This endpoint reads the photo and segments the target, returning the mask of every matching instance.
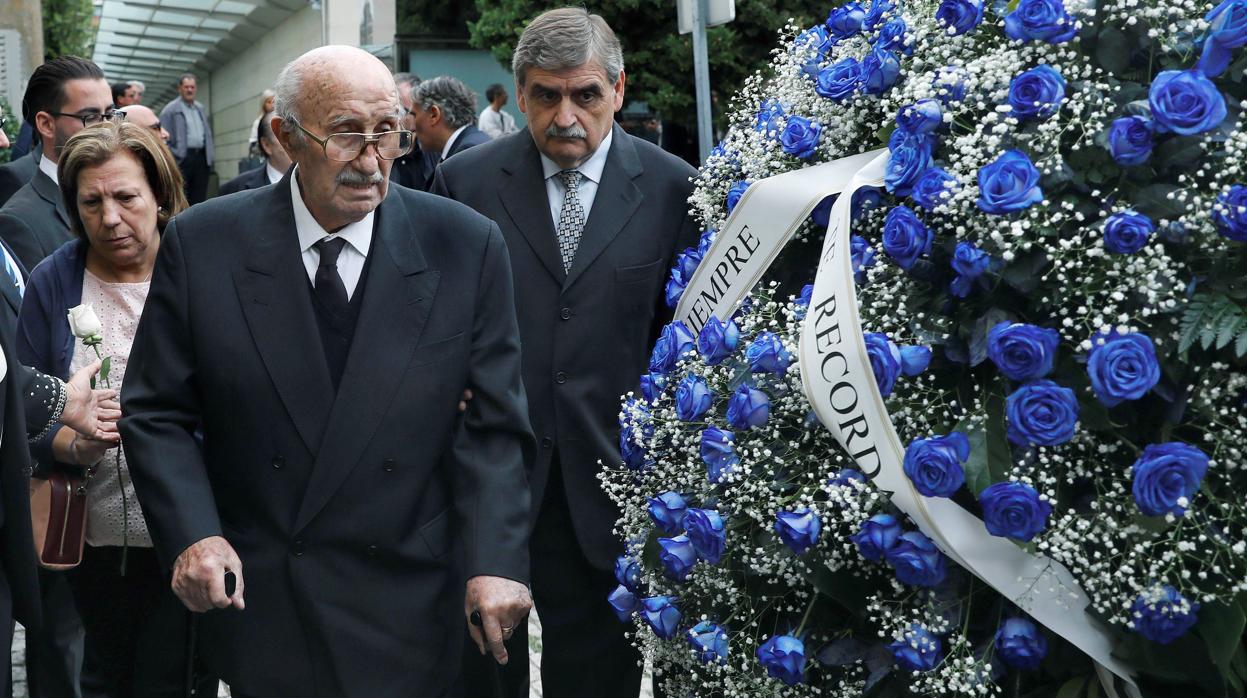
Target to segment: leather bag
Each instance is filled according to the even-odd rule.
[[[65,570],[74,568],[81,563],[87,522],[87,497],[84,477],[61,471],[54,471],[45,479],[32,478],[30,482],[30,504],[34,544],[39,565],[49,570]]]

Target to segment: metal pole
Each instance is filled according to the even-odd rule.
[[[711,117],[710,89],[706,31],[707,9],[707,0],[692,0],[693,18],[693,56],[697,105],[697,119],[699,150],[700,159],[704,163],[712,148],[713,136]]]

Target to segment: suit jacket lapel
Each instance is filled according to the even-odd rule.
[[[338,393],[296,521],[295,530],[303,529],[321,510],[358,463],[395,397],[400,377],[411,362],[436,295],[440,276],[437,270],[429,270],[411,226],[411,220],[425,220],[428,225],[438,225],[422,211],[408,211],[401,197],[393,189],[378,208],[367,276],[358,287],[364,292],[360,313]]]
[[[525,130],[509,137],[513,147],[509,157],[503,162],[502,169],[508,178],[497,188],[503,205],[515,226],[523,235],[529,246],[554,278],[562,282],[565,276],[553,222],[551,218],[540,155],[529,133]]]
[[[612,141],[603,174],[571,266],[563,285],[564,289],[570,288],[592,263],[609,245],[630,219],[643,201],[643,194],[632,180],[644,172],[630,138],[617,124],[613,132]]]
[[[320,447],[332,404],[334,393],[308,289],[309,280],[302,262],[291,204],[291,178],[287,177],[274,188],[257,196],[252,209],[258,212],[257,233],[252,239],[246,266],[235,273],[234,280],[243,312],[262,359],[290,416],[310,452],[316,453]]]
[[[67,229],[71,226],[69,221],[59,189],[55,183],[45,174],[41,170],[37,170],[31,181],[33,187],[40,196],[54,207],[58,216]]]

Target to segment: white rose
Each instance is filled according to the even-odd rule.
[[[68,312],[68,321],[73,335],[78,338],[83,339],[100,336],[103,330],[101,322],[90,304],[71,307]]]

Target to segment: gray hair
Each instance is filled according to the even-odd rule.
[[[542,70],[555,71],[578,67],[594,61],[601,65],[613,85],[624,70],[624,61],[620,44],[614,32],[601,16],[579,7],[565,7],[545,12],[538,16],[525,28],[513,53],[511,69],[519,85],[524,86],[527,69],[536,67]]]
[[[439,76],[422,82],[412,90],[412,101],[423,111],[435,105],[440,109],[448,126],[453,130],[476,121],[476,94],[459,80],[448,76]]]
[[[306,67],[296,60],[287,64],[278,75],[272,89],[275,94],[273,114],[282,119],[281,132],[287,134],[294,134],[301,139],[301,134],[296,130],[295,122],[300,121],[300,117],[298,113],[298,102],[305,76]]]
[[[397,72],[399,73],[394,73],[393,78],[397,87],[401,88],[404,85],[410,85],[413,89],[422,82],[419,76],[413,73],[407,72]]]
[[[141,81],[136,80],[132,80],[127,83],[128,85],[136,87],[141,93],[145,92],[145,84]]]

